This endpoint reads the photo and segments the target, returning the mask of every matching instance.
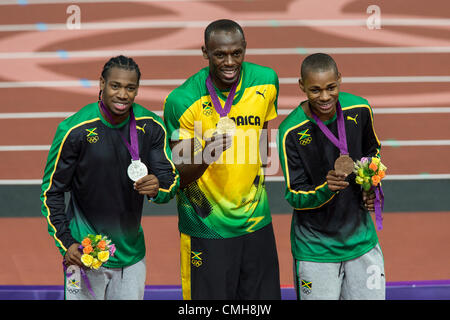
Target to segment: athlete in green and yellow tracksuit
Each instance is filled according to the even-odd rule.
[[[174,197],[179,185],[179,176],[172,161],[167,133],[162,118],[133,101],[138,89],[140,73],[136,63],[130,58],[120,56],[111,59],[105,64],[100,83],[102,92],[101,99],[111,115],[111,120],[106,116],[99,102],[89,104],[59,124],[49,152],[43,178],[41,195],[42,213],[47,219],[49,233],[55,241],[57,247],[63,256],[67,266],[74,265],[82,268],[78,246],[88,234],[107,236],[115,246],[116,250],[101,270],[87,271],[95,297],[86,289],[90,286],[75,280],[66,283],[66,299],[143,299],[146,275],[145,268],[145,241],[141,221],[144,195],[156,203],[165,203]],[[126,173],[132,159],[130,153],[123,139],[130,143],[130,129],[136,132],[140,159],[148,167],[148,174],[134,183]],[[66,208],[65,193],[71,194]],[[130,125],[132,116],[135,120],[135,129]]]
[[[384,263],[373,222],[364,204],[361,187],[354,182],[355,178],[354,173],[347,176],[338,176],[334,169],[334,162],[340,156],[340,151],[320,129],[311,113],[314,112],[333,134],[338,137],[336,109],[339,101],[343,113],[349,156],[355,161],[365,157],[379,157],[381,145],[374,130],[372,109],[366,99],[339,90],[341,79],[334,62],[328,55],[316,54],[306,58],[302,66],[302,75],[300,86],[309,98],[295,108],[279,126],[278,146],[280,161],[286,183],[285,198],[294,209],[291,228],[291,247],[295,265],[296,287],[299,299],[373,299],[384,298]],[[376,272],[373,279],[379,280],[379,289],[371,290],[366,284],[371,278],[368,269],[371,265]]]
[[[204,56],[211,63],[169,94],[164,103],[164,118],[173,146],[174,162],[179,152],[179,147],[184,145],[195,154],[191,159],[194,163],[185,162],[177,165],[181,179],[177,200],[181,238],[181,260],[183,293],[184,299],[280,299],[278,262],[259,147],[261,135],[268,121],[277,117],[278,77],[272,69],[243,61],[245,52],[245,42],[242,29],[230,20],[219,20],[211,24],[206,30],[206,42],[203,48]],[[213,161],[208,161],[209,142],[216,143],[225,136],[215,134],[220,115],[216,110],[205,82],[211,76],[215,91],[223,107],[234,82],[238,85],[228,117],[236,124],[236,133],[229,139],[225,148],[219,143]]]

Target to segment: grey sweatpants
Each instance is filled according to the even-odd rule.
[[[297,295],[297,299],[304,300],[385,300],[385,286],[384,263],[382,252],[378,243],[375,247],[365,254],[352,260],[334,263],[328,263],[294,260],[294,276]]]
[[[94,297],[89,289],[87,284],[81,275],[79,267],[75,266],[69,266],[65,275],[65,296],[66,300],[143,300],[145,288],[146,272],[146,267],[145,258],[132,265],[122,268],[109,268],[101,267],[97,270],[90,269],[85,271],[89,280],[89,284],[94,294]]]

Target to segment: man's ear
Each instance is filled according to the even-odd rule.
[[[106,84],[106,83],[105,79],[101,76],[99,80],[99,84],[101,92],[102,91],[104,91]]]
[[[206,47],[204,46],[201,47],[201,48],[204,59],[210,60],[209,59],[209,58]]]
[[[340,86],[342,82],[342,78],[340,73],[338,71],[338,83]]]
[[[305,88],[304,83],[302,78],[299,78],[298,82],[299,84],[300,89],[304,92],[305,92]]]

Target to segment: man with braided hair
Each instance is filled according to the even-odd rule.
[[[66,272],[65,299],[143,299],[146,275],[145,256],[145,244],[141,221],[144,196],[156,203],[166,203],[174,196],[179,184],[179,178],[173,163],[164,124],[160,117],[134,102],[139,87],[140,71],[134,60],[123,55],[109,59],[101,73],[99,101],[87,105],[59,125],[50,149],[42,183],[42,213],[47,219],[49,232],[63,256],[66,267],[74,272]],[[115,246],[116,250],[113,256],[97,270],[86,270],[81,260],[80,243],[89,234],[107,236]],[[70,192],[69,205],[65,208],[64,193]],[[74,278],[75,271],[81,272],[82,277]]]

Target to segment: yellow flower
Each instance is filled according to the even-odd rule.
[[[109,257],[109,251],[102,251],[98,253],[98,259],[103,263],[107,261],[108,261]]]
[[[93,262],[91,267],[96,270],[99,269],[99,268],[102,264],[102,262],[95,258],[94,257]]]
[[[372,163],[373,163],[378,166],[379,162],[380,164],[380,159],[376,157],[373,157],[372,159]]]
[[[100,241],[102,238],[102,236],[100,235],[96,235],[95,240],[96,241]]]
[[[81,258],[82,263],[86,266],[89,267],[92,265],[94,259],[91,255],[87,254],[83,254]]]
[[[357,176],[355,180],[356,183],[362,185],[364,181],[364,179],[362,177],[358,176]]]
[[[361,169],[358,169],[358,176],[363,178],[364,176],[364,172],[363,168],[359,168]]]

